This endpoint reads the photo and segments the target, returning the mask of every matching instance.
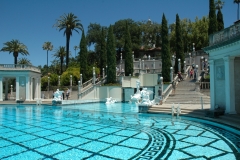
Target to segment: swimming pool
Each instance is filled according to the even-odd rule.
[[[89,104],[56,106],[48,106],[44,105],[40,106],[32,105],[0,105],[0,159],[47,159],[99,159],[103,160],[114,159],[208,159],[240,159],[239,149],[236,143],[240,141],[240,131],[231,128],[226,126],[224,130],[219,126],[212,126],[213,122],[206,123],[200,122],[196,119],[192,119],[182,117],[181,119],[172,118],[168,115],[152,114],[138,114],[136,105],[125,103],[118,103],[110,105],[106,105],[103,103],[93,103]]]

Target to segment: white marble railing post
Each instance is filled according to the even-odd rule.
[[[184,73],[186,73],[186,61],[184,61]]]
[[[181,59],[178,59],[178,71],[181,72]]]
[[[170,79],[171,81],[170,82],[174,81],[173,80],[173,67],[170,67]]]
[[[72,75],[70,75],[70,90],[69,97],[71,97],[72,91]]]
[[[82,74],[80,74],[80,84],[82,87]]]
[[[82,98],[81,97],[80,95],[81,91],[81,83],[82,82],[78,81],[78,99]]]
[[[95,85],[95,67],[93,67],[93,85]]]
[[[48,77],[48,100],[49,98],[49,89],[50,85],[49,87],[50,83],[50,77]]]
[[[198,82],[198,75],[199,77],[198,72],[198,65],[194,66],[196,67],[196,82]]]
[[[60,80],[61,76],[58,76],[58,86],[60,86]]]

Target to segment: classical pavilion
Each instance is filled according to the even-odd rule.
[[[240,91],[240,22],[238,21],[231,26],[223,30],[213,34],[209,36],[209,46],[203,49],[209,54],[210,72],[210,83],[211,87],[210,91],[211,101],[211,109],[218,107],[225,108],[225,113],[231,114],[240,113],[240,95],[239,97]]]
[[[30,101],[35,100],[41,98],[41,72],[39,68],[29,65],[24,65],[4,64],[0,64],[0,101],[6,100],[10,99],[13,89],[15,92],[14,100],[19,101]],[[8,79],[15,79],[15,84],[8,84]]]

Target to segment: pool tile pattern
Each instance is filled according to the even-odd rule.
[[[176,119],[166,116],[138,114],[136,108],[123,105],[111,107],[94,103],[83,107],[88,109],[81,108],[82,106],[71,106],[67,107],[51,106],[34,106],[29,105],[25,106],[0,106],[0,159],[5,159],[12,160],[19,159],[23,160],[28,159],[39,159],[43,160],[54,159],[99,159],[103,160],[120,159],[197,159],[240,159],[240,150],[237,144],[240,143],[240,136],[226,130],[206,124],[198,123],[186,120]]]

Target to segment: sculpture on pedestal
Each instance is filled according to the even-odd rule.
[[[131,101],[135,101],[138,104],[147,105],[151,105],[155,104],[155,103],[154,99],[153,101],[150,101],[150,99],[149,95],[153,93],[152,91],[148,90],[146,89],[148,88],[143,88],[143,89],[141,92],[139,88],[140,88],[140,82],[137,80],[136,82],[137,90],[135,94],[132,96],[131,94]]]
[[[105,98],[107,99],[106,104],[112,104],[118,101],[114,100],[116,99],[112,99],[112,97],[108,97],[110,98]]]
[[[52,101],[52,104],[61,104],[63,97],[62,99],[62,95],[63,91],[59,91],[59,89],[57,89],[55,93],[54,91],[54,97]]]

